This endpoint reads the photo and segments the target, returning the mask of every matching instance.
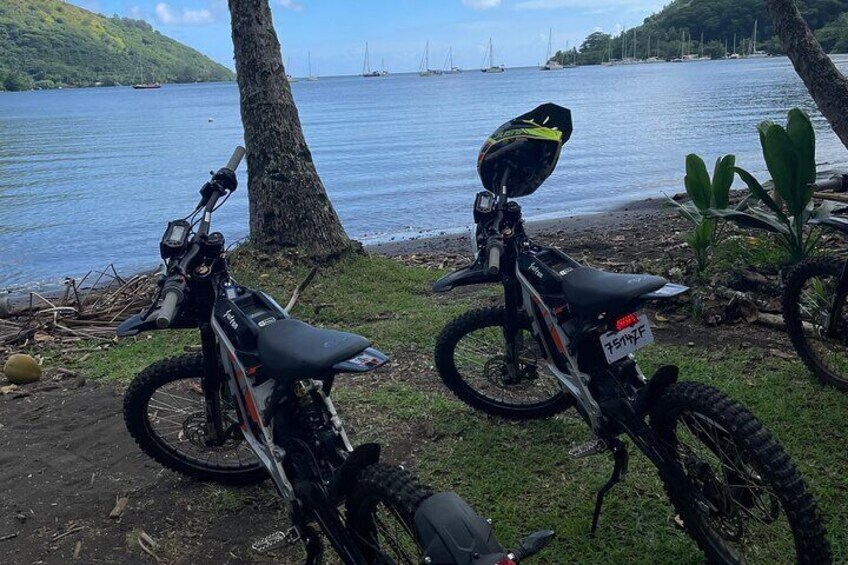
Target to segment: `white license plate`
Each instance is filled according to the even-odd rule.
[[[638,316],[637,323],[618,332],[609,332],[601,336],[600,340],[608,363],[612,363],[619,360],[636,351],[650,344],[654,341],[648,318],[645,314]]]

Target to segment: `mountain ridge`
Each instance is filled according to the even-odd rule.
[[[149,81],[168,82],[196,82],[234,80],[234,73],[199,52],[156,31],[146,22],[129,18],[107,17],[59,0],[1,0],[0,10],[0,90],[26,90],[34,88],[74,87],[126,84]]]

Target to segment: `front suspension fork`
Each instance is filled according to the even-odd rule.
[[[218,357],[217,347],[215,334],[210,325],[207,324],[201,327],[201,342],[204,368],[203,385],[204,401],[206,420],[206,441],[209,446],[222,446],[225,439],[221,402],[221,394],[223,383]]]
[[[837,337],[839,330],[839,320],[842,316],[838,315],[844,307],[848,293],[848,260],[844,265],[839,279],[837,285],[834,298],[828,313],[826,328],[826,337],[831,338]]]
[[[505,316],[503,329],[505,350],[506,365],[508,369],[510,378],[514,380],[518,377],[517,371],[518,365],[519,348],[521,345],[518,341],[520,326],[519,320],[521,303],[520,298],[520,287],[518,282],[513,273],[507,270],[504,274],[503,284],[504,288],[505,308]]]

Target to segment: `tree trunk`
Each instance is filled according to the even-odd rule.
[[[352,244],[345,232],[320,180],[307,145],[282,61],[279,41],[275,32],[268,0],[228,0],[229,4],[242,120],[244,127],[249,177],[248,186],[251,241],[259,247],[268,250],[295,248],[309,257],[326,258],[337,256],[352,248]]]
[[[818,107],[844,145],[848,148],[848,80],[837,68],[821,47],[792,0],[765,0],[768,11],[774,23],[775,30],[795,68]]]

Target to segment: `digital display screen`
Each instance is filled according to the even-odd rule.
[[[181,243],[187,230],[187,227],[182,225],[176,225],[172,227],[170,236],[168,239],[173,242]]]

